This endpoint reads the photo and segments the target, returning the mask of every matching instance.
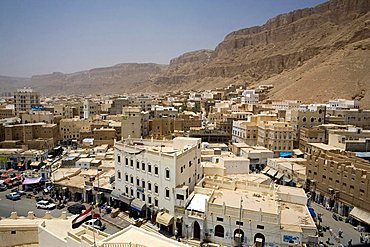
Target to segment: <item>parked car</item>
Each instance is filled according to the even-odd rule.
[[[97,219],[92,219],[86,222],[85,223],[85,224],[101,231],[104,231],[106,228],[105,224],[102,223],[101,220]]]
[[[21,197],[18,193],[14,192],[12,192],[8,194],[7,193],[6,198],[14,201],[16,200],[19,200]]]
[[[45,209],[50,209],[48,210],[54,209],[56,208],[56,204],[52,203],[48,203],[50,202],[45,200],[40,200],[42,201],[38,201],[36,204],[37,209],[38,208]]]
[[[68,207],[67,209],[69,213],[76,214],[81,214],[83,210],[86,210],[86,207],[82,204],[77,203],[75,204],[74,204]]]
[[[0,185],[0,191],[6,191],[7,190],[7,186],[3,183],[1,184]]]

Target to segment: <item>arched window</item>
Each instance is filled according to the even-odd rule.
[[[306,117],[303,117],[302,121],[305,122],[306,122]]]
[[[216,225],[215,228],[215,236],[224,238],[224,227],[220,225]]]

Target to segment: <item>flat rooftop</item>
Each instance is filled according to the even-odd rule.
[[[174,247],[178,246],[183,247],[189,246],[171,239],[161,235],[147,231],[137,227],[130,225],[130,226],[120,231],[104,240],[100,242],[100,244],[107,243],[121,243],[119,244],[126,243],[137,244],[142,246],[155,247]]]
[[[274,214],[278,214],[277,203],[275,199],[272,194],[265,193],[261,192],[257,192],[246,190],[237,190],[221,189],[217,189],[214,194],[210,201],[212,204],[216,204],[222,206],[224,202],[226,206],[240,208],[241,198],[242,200],[242,208],[252,211],[260,211],[267,213]]]

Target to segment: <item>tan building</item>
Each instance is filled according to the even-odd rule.
[[[336,110],[328,111],[328,115],[327,120],[328,123],[352,125],[363,128],[364,129],[370,129],[370,110],[355,109],[352,109],[348,110]]]
[[[370,144],[369,146],[370,138],[370,130],[363,130],[362,128],[356,127],[349,127],[348,129],[344,130],[331,130],[329,131],[328,140],[328,144],[335,147],[348,151],[359,152],[366,152],[370,151]]]
[[[311,127],[319,125],[324,124],[325,121],[326,107],[324,106],[309,105],[308,107],[302,108],[302,107],[298,109],[287,111],[287,116],[288,114],[287,120],[290,120],[290,122],[293,128],[294,134],[294,142],[296,147],[298,147],[299,143],[300,135],[300,129],[304,127]]]
[[[314,126],[314,127],[307,128],[309,127],[304,127],[300,129],[299,149],[304,152],[307,152],[309,147],[308,148],[308,143],[326,143],[326,133],[325,129],[321,128],[317,126]]]
[[[15,113],[14,115],[14,109],[2,108],[0,108],[0,119],[9,118],[14,117]]]
[[[90,131],[90,127],[91,121],[83,119],[75,118],[71,119],[62,119],[60,122],[60,134],[61,138],[64,142],[68,142],[74,140],[79,140],[80,136],[80,131]]]
[[[307,188],[311,190],[312,197],[315,201],[333,209],[334,211],[344,216],[348,216],[353,208],[363,211],[365,215],[370,215],[370,163],[362,159],[355,157],[353,153],[340,151],[323,151],[325,150],[313,152],[307,156]]]
[[[265,114],[267,115],[260,114],[262,115],[257,115],[251,116],[246,120],[233,121],[232,134],[232,141],[234,142],[245,143],[249,145],[257,145],[258,129],[258,123],[261,121],[272,121],[277,120],[277,118],[275,114]]]
[[[178,117],[174,119],[175,123],[174,124],[174,130],[177,131],[183,131],[185,132],[190,130],[190,128],[196,127],[200,127],[202,126],[202,122],[199,114],[197,114],[193,112],[189,112],[185,111],[187,112],[183,112],[177,116]]]
[[[174,131],[174,119],[169,117],[164,117],[160,118],[156,118],[151,120],[150,123],[151,127],[150,128],[150,135],[154,137],[153,138],[157,139],[161,139],[164,137],[171,138]]]
[[[269,121],[261,121],[258,126],[258,134],[257,145],[265,147],[269,149],[274,152],[274,157],[279,157],[282,152],[292,152],[293,148],[293,129],[291,125],[287,122]]]
[[[56,124],[34,123],[29,124],[25,124],[9,125],[5,126],[5,141],[1,143],[2,147],[7,148],[11,148],[20,147],[25,144],[29,149],[51,149],[57,144],[59,139],[58,128]]]
[[[95,129],[93,130],[94,146],[99,146],[104,144],[108,144],[111,147],[113,147],[115,138],[116,138],[116,130],[112,128],[102,128],[100,129]]]
[[[24,88],[22,89],[17,89],[17,90],[14,94],[14,96],[15,114],[18,114],[23,111],[28,111],[32,109],[32,105],[36,105],[40,104],[40,96],[39,92],[37,92],[30,88]]]
[[[51,112],[47,111],[31,111],[27,112],[24,112],[20,113],[20,115],[22,123],[38,123],[40,122],[52,124],[54,123],[54,116]]]
[[[147,112],[142,111],[140,107],[124,107],[123,110],[123,114],[121,122],[122,124],[121,138],[124,139],[129,137],[134,138],[139,138],[148,136],[149,132],[149,113]]]

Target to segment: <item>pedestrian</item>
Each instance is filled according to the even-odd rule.
[[[352,247],[352,240],[351,238],[348,242],[348,247]]]
[[[369,236],[366,234],[364,238],[364,242],[366,245],[369,241]]]
[[[343,247],[345,246],[341,243],[337,246],[339,247]]]
[[[343,238],[342,233],[343,235],[343,232],[341,228],[339,228],[338,232],[338,236],[341,238]]]
[[[360,243],[364,243],[364,239],[362,233],[360,233]]]

